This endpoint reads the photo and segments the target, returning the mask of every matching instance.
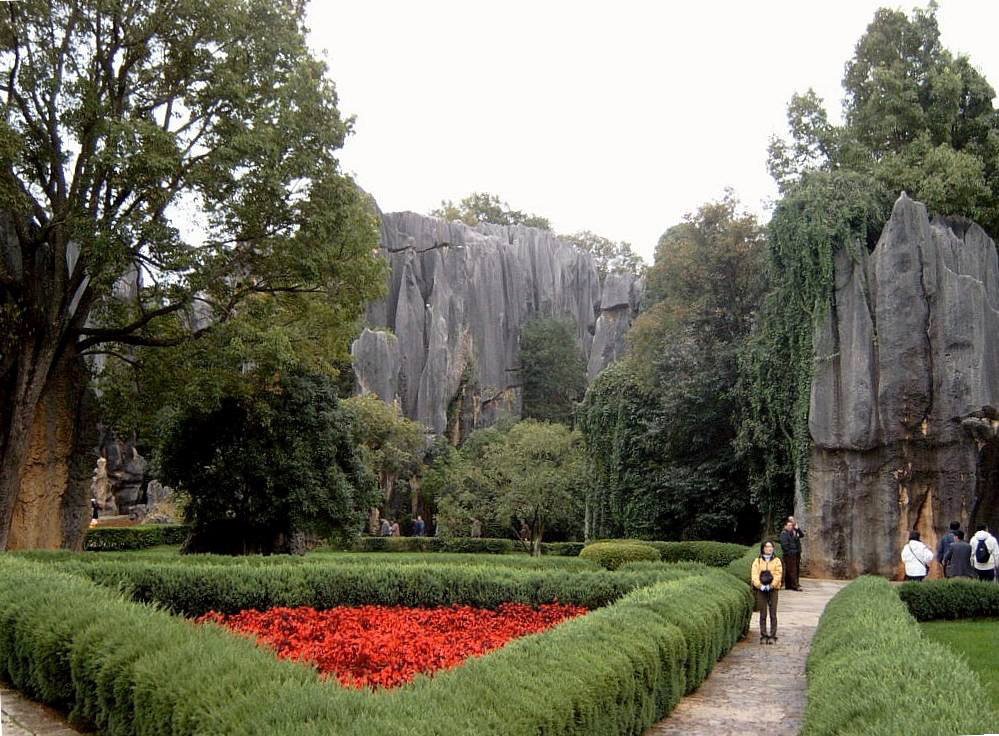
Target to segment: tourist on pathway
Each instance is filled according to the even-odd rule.
[[[100,505],[97,501],[95,497],[91,499],[92,516],[91,525],[94,525],[99,518]]]
[[[948,548],[943,560],[945,573],[948,578],[966,578],[977,579],[977,574],[971,563],[973,552],[970,544],[964,540],[964,532],[959,529],[953,532],[955,540]]]
[[[401,530],[398,521],[396,521],[391,524],[390,529],[390,535],[394,537],[401,537]]]
[[[380,536],[386,537],[391,535],[391,526],[389,522],[386,518],[382,518],[380,526]]]
[[[782,585],[783,569],[781,560],[774,553],[775,548],[772,541],[765,541],[761,546],[760,556],[754,560],[751,570],[751,578],[760,614],[759,622],[760,628],[760,644],[772,644],[777,641],[777,618],[778,592]],[[768,611],[770,620],[770,633],[767,635],[767,619]]]
[[[922,581],[927,575],[929,571],[929,566],[934,557],[933,551],[926,545],[920,541],[920,533],[912,530],[909,534],[909,542],[903,547],[901,558],[905,565],[905,579],[912,581]]]
[[[418,515],[414,523],[414,536],[421,537],[425,535],[425,523],[423,520],[421,515]]]
[[[996,568],[999,563],[999,543],[994,536],[988,532],[985,524],[979,524],[976,528],[976,532],[969,542],[972,549],[972,555],[971,560],[979,580],[992,581],[996,580]]]
[[[788,518],[779,539],[783,554],[783,566],[786,583],[785,587],[790,590],[800,591],[799,578],[801,546],[800,540],[805,534],[798,528],[793,516]]]
[[[955,539],[955,532],[960,529],[960,523],[956,521],[950,522],[949,532],[940,539],[937,549],[936,559],[943,569],[944,577],[950,577],[946,568],[945,557],[949,548]]]

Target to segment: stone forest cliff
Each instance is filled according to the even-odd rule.
[[[813,442],[807,483],[795,503],[807,533],[803,555],[812,576],[851,577],[861,573],[897,574],[899,553],[910,529],[921,531],[923,541],[934,547],[950,521],[960,521],[966,530],[975,523],[999,524],[999,290],[999,268],[995,244],[979,226],[967,220],[928,216],[925,206],[901,194],[872,254],[861,246],[856,254],[840,252],[835,263],[835,292],[832,306],[815,331],[815,370],[811,390],[809,428]]]
[[[638,307],[642,281],[630,274],[609,274],[601,285],[592,256],[561,240],[548,231],[530,227],[483,224],[473,227],[407,212],[382,215],[382,245],[390,265],[388,296],[368,309],[368,327],[351,347],[358,387],[387,401],[398,400],[405,415],[424,424],[433,432],[457,440],[475,428],[491,424],[504,414],[519,416],[521,406],[519,340],[522,326],[534,316],[555,316],[573,323],[590,379],[624,351],[624,336]]]

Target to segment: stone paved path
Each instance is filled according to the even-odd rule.
[[[64,719],[55,711],[25,698],[4,684],[0,682],[0,723],[2,723],[2,736],[80,736],[80,732],[68,725]]]
[[[818,620],[827,602],[847,583],[843,581],[801,579],[802,592],[781,591],[778,609],[778,643],[773,645],[759,645],[758,613],[754,613],[749,636],[739,643],[717,664],[709,677],[696,692],[684,698],[667,718],[646,731],[645,736],[797,736],[802,725],[806,696],[805,662]]]

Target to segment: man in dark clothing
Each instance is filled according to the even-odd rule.
[[[973,552],[970,544],[964,541],[964,532],[958,529],[953,532],[955,539],[948,548],[942,561],[948,579],[961,577],[975,579],[977,575],[971,563]]]
[[[414,536],[422,537],[425,533],[425,523],[423,520],[421,515],[418,515],[414,523]]]
[[[944,561],[945,556],[950,546],[955,541],[955,532],[960,529],[960,523],[956,521],[952,521],[949,527],[950,531],[941,538],[938,544],[936,558],[939,564],[943,567],[945,577],[950,577],[947,570]]]
[[[782,560],[784,575],[785,589],[800,591],[799,580],[801,545],[800,540],[805,534],[798,527],[793,517],[789,517],[779,539],[783,555]]]

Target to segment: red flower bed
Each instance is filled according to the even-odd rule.
[[[264,612],[249,610],[230,615],[211,612],[199,618],[197,622],[215,622],[241,634],[251,635],[275,649],[278,656],[311,662],[324,674],[333,675],[344,685],[359,688],[369,686],[394,687],[408,682],[418,673],[429,673],[459,665],[468,657],[487,653],[518,637],[546,630],[567,619],[587,613],[584,607],[548,603],[536,609],[524,604],[507,603],[494,610],[458,606],[436,609],[376,606],[343,607],[320,611],[308,607],[272,609]]]

